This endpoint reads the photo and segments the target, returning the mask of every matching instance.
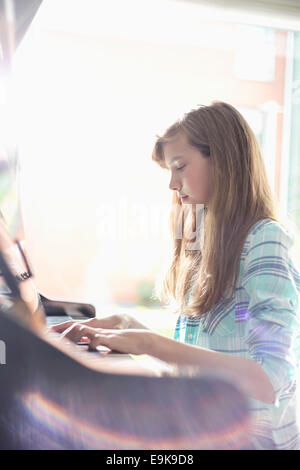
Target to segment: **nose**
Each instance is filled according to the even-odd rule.
[[[175,190],[180,191],[181,187],[181,185],[179,181],[178,181],[174,175],[171,178],[170,182],[169,187],[170,190],[174,190],[175,192]]]

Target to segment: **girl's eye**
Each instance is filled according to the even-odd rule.
[[[185,165],[182,166],[177,168],[178,171],[182,170],[185,166]]]

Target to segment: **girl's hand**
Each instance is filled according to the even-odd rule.
[[[88,320],[80,321],[68,321],[51,327],[50,329],[56,332],[61,333],[76,323],[77,324],[94,328],[109,329],[140,329],[149,330],[147,327],[137,321],[135,318],[128,315],[117,315],[110,315],[106,317],[100,318],[93,318]]]
[[[79,323],[74,323],[62,332],[62,337],[72,341],[76,343],[87,338],[91,349],[96,349],[101,346],[105,346],[112,350],[124,353],[129,353],[137,355],[149,353],[152,339],[152,333],[150,330],[128,329],[112,329],[94,328],[85,324],[88,322],[83,322]]]

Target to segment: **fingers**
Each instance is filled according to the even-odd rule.
[[[121,314],[123,315],[110,315],[106,317],[98,318],[94,318],[82,321],[69,321],[52,326],[51,329],[56,332],[61,333],[75,324],[81,324],[89,326],[94,328],[111,329],[126,329],[131,327],[132,318],[128,315]],[[143,327],[142,325],[139,326]]]
[[[70,328],[67,328],[63,331],[62,338],[66,338],[74,342],[79,342],[84,338],[88,338],[89,340],[93,338],[97,330],[82,323],[77,323],[75,322],[68,327]]]
[[[127,349],[124,345],[122,339],[122,335],[116,334],[115,330],[111,330],[111,333],[107,330],[98,330],[93,336],[90,340],[90,349],[95,349],[99,351],[108,350],[112,352],[119,353],[128,353]]]
[[[104,334],[98,333],[100,332],[95,332],[92,338],[90,338],[90,345],[89,345],[91,349],[97,349],[101,350],[103,346],[108,347],[106,348],[112,349],[111,344],[110,346],[110,341],[109,337]]]
[[[124,352],[118,348],[114,348],[115,342],[119,343],[118,339],[115,334],[115,330],[99,329],[101,328],[96,329],[88,326],[82,323],[74,323],[63,332],[62,337],[76,343],[82,341],[84,337],[88,340],[90,349],[96,349],[103,350],[103,346],[109,350],[116,350]]]
[[[80,321],[76,320],[72,321],[68,321],[52,326],[51,329],[56,332],[61,333],[72,326],[72,325],[77,324],[88,325],[94,327],[97,325],[97,320],[96,318],[92,318],[92,319]]]
[[[105,337],[105,334],[100,335],[101,329],[96,329],[88,326],[82,323],[74,323],[63,332],[61,338],[69,340],[75,343],[85,342],[86,344],[88,341],[90,349],[96,349],[101,346],[105,346],[108,342]],[[109,330],[105,330],[106,333]]]
[[[75,323],[75,320],[74,322],[70,321],[66,321],[68,322],[61,323],[53,326],[52,325],[50,329],[59,333],[63,332],[64,331],[69,328],[69,327]]]
[[[83,338],[87,338],[91,349],[97,349],[105,347],[113,351],[117,351],[120,353],[143,354],[147,352],[146,350],[148,334],[143,330],[134,330],[104,329],[91,327],[82,322],[78,323],[73,322],[62,334],[62,337],[76,343],[80,342]]]

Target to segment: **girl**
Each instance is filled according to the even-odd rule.
[[[178,316],[174,339],[167,338],[148,329],[131,317],[115,315],[100,319],[57,325],[54,329],[75,342],[87,336],[93,349],[102,344],[114,350],[135,354],[147,354],[178,366],[196,366],[202,370],[221,371],[229,374],[236,379],[247,395],[256,425],[253,446],[257,449],[300,449],[300,435],[296,420],[296,376],[300,345],[299,312],[300,278],[291,258],[292,238],[278,219],[258,143],[248,124],[238,111],[228,104],[219,102],[207,106],[202,106],[186,114],[156,140],[152,159],[170,172],[170,188],[174,193],[171,217],[174,248],[172,261],[161,288],[160,298],[176,305]]]

